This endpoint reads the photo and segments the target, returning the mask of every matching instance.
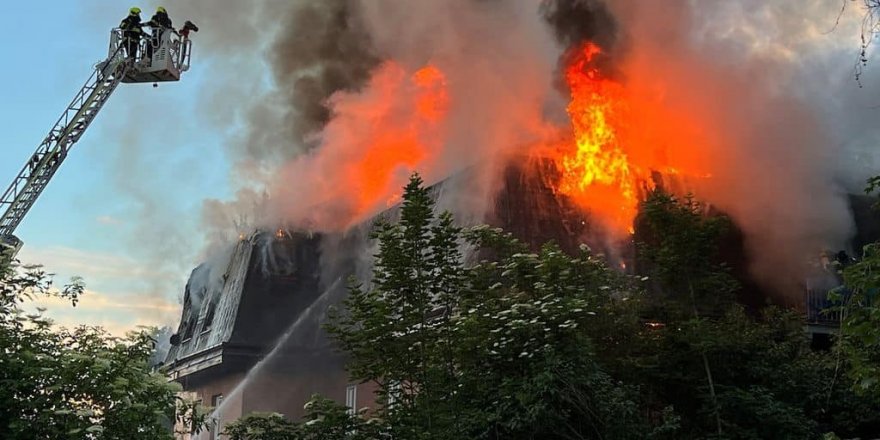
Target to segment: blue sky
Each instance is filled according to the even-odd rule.
[[[16,233],[26,244],[19,256],[24,263],[41,263],[62,282],[77,274],[85,278],[89,292],[76,310],[51,302],[49,314],[62,324],[88,323],[105,326],[117,332],[137,324],[173,324],[177,318],[177,304],[189,271],[195,266],[203,244],[199,226],[202,201],[207,198],[229,198],[229,166],[222,147],[224,135],[201,115],[200,92],[211,70],[199,60],[197,41],[193,66],[180,83],[121,85],[60,169]],[[0,27],[0,51],[7,61],[0,71],[0,131],[2,138],[0,152],[0,184],[8,185],[90,74],[95,63],[106,57],[109,32],[127,13],[129,5],[118,2],[81,1],[33,0],[4,5],[5,26]],[[142,5],[144,15],[153,12]]]

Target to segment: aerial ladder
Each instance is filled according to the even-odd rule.
[[[96,65],[92,74],[67,107],[33,154],[0,198],[0,260],[14,258],[24,243],[14,235],[16,229],[68,155],[73,146],[78,142],[120,83],[152,83],[178,81],[182,73],[189,70],[192,50],[192,41],[189,37],[190,32],[198,31],[198,27],[187,21],[185,26],[178,32],[167,28],[139,38],[137,44],[138,49],[135,54],[127,54],[127,40],[123,31],[117,28],[112,30],[107,58]]]

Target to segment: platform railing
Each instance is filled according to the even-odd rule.
[[[162,48],[167,48],[173,67],[181,72],[189,71],[193,41],[172,29],[164,29],[161,33],[157,44],[151,32],[142,32],[139,37],[137,54],[134,58],[135,64],[142,63],[146,58],[147,53],[157,54]],[[128,48],[126,42],[125,31],[119,28],[113,28],[111,32],[110,45],[108,49],[111,59],[114,55],[123,58],[131,56],[127,52]]]

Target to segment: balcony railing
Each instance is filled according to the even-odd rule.
[[[805,295],[806,299],[806,316],[808,324],[831,326],[839,326],[842,314],[840,310],[835,310],[835,308],[840,306],[840,303],[836,303],[828,299],[828,291],[824,290],[807,290]]]

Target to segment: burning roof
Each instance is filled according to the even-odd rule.
[[[639,200],[661,177],[668,189],[689,193],[729,214],[743,230],[752,276],[781,290],[793,287],[780,277],[799,273],[802,258],[826,247],[842,247],[854,230],[846,199],[829,164],[840,142],[822,122],[821,115],[792,80],[797,58],[770,57],[745,43],[734,22],[725,21],[722,33],[712,20],[729,11],[720,3],[575,0],[503,1],[454,0],[439,2],[327,0],[319,3],[247,7],[274,11],[298,26],[281,26],[268,53],[275,84],[247,119],[247,141],[240,145],[249,176],[255,167],[266,177],[270,206],[257,222],[261,227],[339,233],[363,223],[395,203],[408,176],[416,170],[431,184],[470,170],[479,170],[467,185],[449,186],[447,208],[472,222],[491,221],[493,201],[502,198],[508,165],[528,160],[546,163],[543,184],[561,206],[580,211],[594,234],[605,234],[608,242],[629,242]],[[756,15],[771,16],[776,12],[755,1]],[[580,239],[577,222],[569,222],[570,240]],[[275,104],[281,109],[278,121],[266,115]],[[768,25],[784,27],[790,21],[777,18]]]

